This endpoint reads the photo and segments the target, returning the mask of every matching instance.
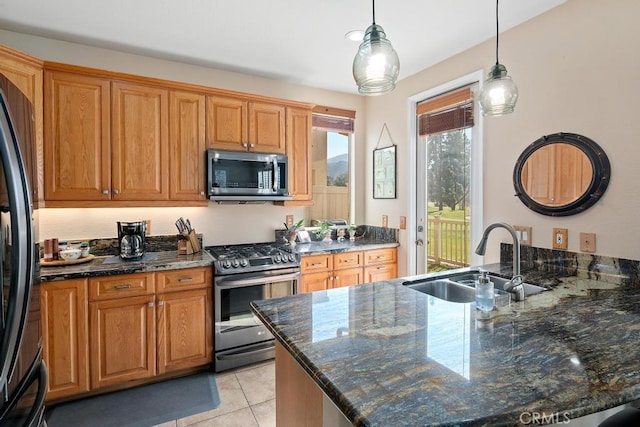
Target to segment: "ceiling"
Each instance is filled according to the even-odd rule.
[[[372,23],[372,2],[364,0],[215,0],[0,0],[0,29],[8,30],[237,72],[342,92],[357,93],[351,70],[358,43],[346,39],[345,34],[351,30],[363,30]],[[495,36],[495,2],[490,0],[379,0],[375,5],[376,23],[382,26],[400,58],[400,80],[486,40]],[[565,2],[567,0],[503,0],[500,4],[500,32],[504,31]],[[487,58],[487,69],[495,59]]]

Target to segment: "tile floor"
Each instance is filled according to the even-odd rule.
[[[272,360],[261,363],[223,372],[216,375],[216,381],[221,402],[220,406],[213,410],[157,425],[154,427],[275,427],[275,364]]]

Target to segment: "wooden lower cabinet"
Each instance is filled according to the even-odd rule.
[[[89,379],[88,350],[87,283],[86,279],[75,279],[44,283],[40,287],[41,323],[42,327],[43,351],[43,357],[48,369],[48,400],[61,398],[89,391],[90,386]]]
[[[98,388],[112,385],[132,380],[151,377],[156,373],[155,295],[144,296],[124,298],[90,303],[90,344],[91,388]]]
[[[355,285],[358,284],[391,279],[397,277],[397,248],[386,248],[366,251],[355,251],[332,254],[309,255],[302,257],[301,266],[301,293]]]
[[[175,292],[159,295],[157,305],[157,339],[158,373],[161,374],[191,367],[205,365],[212,361],[213,343],[212,316],[206,313],[213,313],[211,288],[188,291]]]
[[[111,390],[132,381],[151,379],[155,376],[207,365],[213,361],[213,326],[212,271],[209,267],[120,275],[42,283],[41,294],[44,358],[49,369],[49,386],[47,400],[66,398],[107,387]]]

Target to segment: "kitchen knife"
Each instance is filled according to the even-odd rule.
[[[186,219],[186,228],[189,233],[193,230],[193,229],[189,220],[190,219]]]
[[[175,224],[180,234],[183,234],[184,228],[181,223],[179,218],[178,220],[176,220]]]

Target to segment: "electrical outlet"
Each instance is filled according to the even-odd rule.
[[[557,249],[566,250],[568,247],[568,230],[565,228],[553,228],[553,232],[552,239],[553,239],[552,244],[553,249]]]
[[[513,227],[517,234],[521,245],[530,246],[532,245],[532,227],[528,226],[518,226],[514,225]]]
[[[583,252],[596,253],[596,237],[595,233],[588,233],[580,232],[580,250]]]
[[[151,219],[146,219],[145,222],[146,222],[145,233],[147,235],[151,235]]]
[[[386,215],[382,215],[382,227],[386,228],[387,226],[388,228],[388,216]]]
[[[399,228],[402,229],[406,229],[406,216],[400,216],[400,224]]]
[[[294,216],[292,215],[286,215],[286,224],[287,228],[289,228],[293,227],[294,223]]]

